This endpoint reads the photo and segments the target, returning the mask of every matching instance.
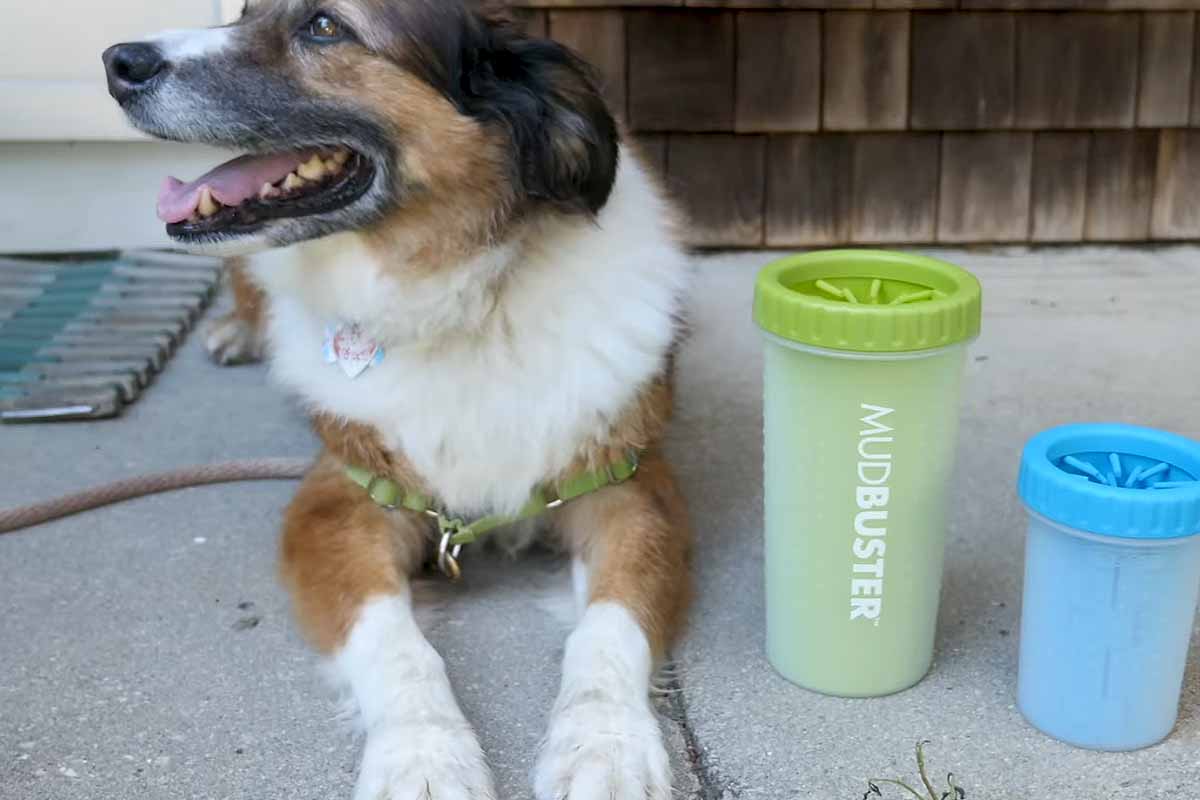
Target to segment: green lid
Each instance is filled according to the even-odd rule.
[[[922,256],[874,250],[832,250],[790,256],[768,265],[758,275],[753,318],[765,331],[791,341],[822,348],[873,353],[906,352],[939,348],[975,338],[980,330],[982,292],[977,278],[953,264]]]

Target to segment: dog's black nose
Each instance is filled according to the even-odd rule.
[[[108,48],[102,56],[106,68],[109,92],[119,102],[123,102],[133,95],[149,86],[155,77],[163,71],[167,64],[161,51],[155,46],[145,43],[124,43]]]

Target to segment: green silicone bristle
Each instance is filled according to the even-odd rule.
[[[945,296],[937,290],[913,284],[875,278],[832,278],[816,280],[809,286],[825,300],[837,301],[857,305],[880,305],[897,306],[932,300]],[[804,287],[797,287],[799,291],[804,291]]]

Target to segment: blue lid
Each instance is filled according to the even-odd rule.
[[[1089,532],[1123,538],[1164,539],[1200,534],[1200,444],[1184,437],[1152,429],[1122,424],[1078,424],[1049,429],[1030,440],[1023,454],[1019,480],[1019,495],[1030,509],[1058,523]]]

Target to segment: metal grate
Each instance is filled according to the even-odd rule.
[[[153,251],[128,251],[101,257],[54,260],[0,258],[0,420],[6,423],[111,418],[137,399],[163,367],[214,295],[221,265],[220,260]]]

